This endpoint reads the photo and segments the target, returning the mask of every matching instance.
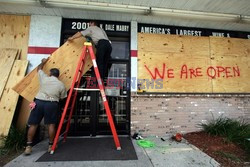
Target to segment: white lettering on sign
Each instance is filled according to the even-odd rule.
[[[71,30],[72,29],[78,30],[87,29],[89,27],[89,23],[83,22],[72,22]]]
[[[176,35],[182,35],[197,36],[201,36],[202,32],[203,31],[190,30],[176,29]]]
[[[220,37],[224,37],[224,33],[212,32],[212,36]]]
[[[129,25],[124,25],[108,24],[100,24],[99,26],[106,31],[116,31],[125,32],[129,32]],[[71,29],[74,30],[84,30],[88,28],[89,27],[89,23],[85,22],[72,22]]]
[[[105,24],[105,30],[111,31],[115,31],[115,26],[112,24]]]
[[[145,33],[160,34],[171,34],[170,29],[168,28],[162,28],[148,27],[141,27],[141,31],[139,32]]]
[[[121,31],[128,32],[129,30],[129,26],[127,25],[116,25],[116,31]]]
[[[224,34],[226,33],[214,32],[212,32],[212,36],[221,37],[229,37],[230,39],[230,34],[228,33]]]

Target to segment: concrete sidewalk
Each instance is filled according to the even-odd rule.
[[[7,167],[34,167],[32,166],[42,167],[46,166],[53,167],[67,167],[71,166],[82,167],[135,167],[215,167],[220,166],[219,163],[192,145],[187,143],[185,140],[179,143],[171,140],[169,137],[162,137],[166,141],[162,141],[159,137],[151,136],[153,137],[147,137],[148,140],[155,142],[155,148],[142,148],[136,144],[136,140],[132,140],[139,160],[114,161],[66,161],[44,162],[34,162],[45,153],[47,148],[47,141],[42,142],[33,147],[33,153],[29,156],[21,155],[4,166]]]

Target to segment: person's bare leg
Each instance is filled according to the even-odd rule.
[[[33,138],[36,132],[38,125],[30,125],[29,129],[28,130],[27,138],[27,142],[32,142],[33,140]]]
[[[53,143],[56,131],[55,126],[55,124],[49,124],[48,126],[49,140],[50,143]]]
[[[38,125],[30,125],[29,130],[28,128],[27,141],[27,145],[24,152],[26,156],[27,155],[30,155],[32,151],[32,144],[33,138],[36,132]]]
[[[53,143],[56,131],[55,126],[55,124],[49,124],[48,126],[49,140],[49,145],[48,152],[51,152],[51,150]]]

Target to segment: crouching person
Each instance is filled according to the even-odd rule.
[[[42,69],[47,60],[48,59],[42,59],[42,60],[41,64],[37,67],[39,80],[40,87],[39,91],[35,98],[34,103],[32,106],[32,110],[29,117],[28,121],[28,125],[30,125],[27,136],[27,145],[24,153],[27,155],[31,154],[32,150],[32,141],[35,134],[38,126],[43,118],[44,118],[44,124],[48,125],[49,141],[49,145],[48,152],[50,152],[52,146],[56,131],[56,125],[58,117],[59,101],[61,99],[63,99],[67,97],[67,93],[66,89],[64,85],[58,78],[60,74],[59,69],[55,68],[50,69],[50,74],[49,76],[44,73]]]

